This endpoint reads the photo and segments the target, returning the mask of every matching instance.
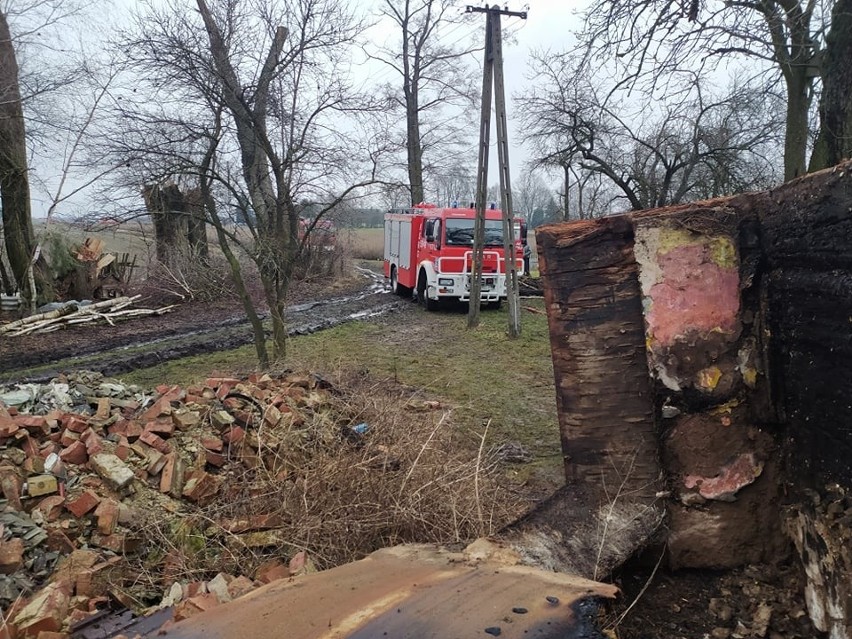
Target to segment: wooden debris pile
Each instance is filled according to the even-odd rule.
[[[75,253],[76,260],[80,263],[83,272],[82,277],[78,276],[77,287],[83,289],[75,291],[75,296],[80,298],[105,299],[115,298],[124,295],[136,265],[136,256],[131,257],[128,253],[121,254],[104,252],[104,243],[100,238],[88,237]]]
[[[161,570],[155,595],[134,593],[131,586],[139,581],[138,569],[128,563],[135,556],[158,556],[144,527],[172,512],[176,522],[187,522],[199,508],[217,499],[228,502],[234,495],[222,493],[225,477],[242,477],[251,469],[263,468],[265,476],[285,480],[295,464],[316,446],[352,446],[347,437],[359,436],[349,416],[330,412],[331,386],[314,375],[252,375],[247,379],[211,378],[198,387],[159,386],[153,396],[93,373],[59,378],[44,386],[28,384],[0,390],[0,608],[3,612],[2,626],[19,639],[37,638],[47,630],[52,638],[89,636],[73,633],[111,609],[174,606],[173,618],[180,619],[243,594],[264,583],[313,569],[304,553],[296,553],[288,563],[281,560],[280,520],[264,512],[214,522],[222,535],[254,557],[268,557],[249,575],[199,575],[189,581],[174,569],[180,562],[180,549],[173,547],[150,570]]]
[[[70,303],[58,309],[17,320],[0,326],[0,336],[15,337],[37,333],[46,333],[81,324],[96,323],[104,323],[112,325],[119,321],[140,317],[161,315],[173,310],[174,304],[156,309],[138,308],[128,308],[140,299],[140,295],[130,297],[120,297],[86,305]]]

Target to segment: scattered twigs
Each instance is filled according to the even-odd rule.
[[[132,309],[128,308],[142,296],[138,295],[131,297],[121,297],[96,303],[81,307],[70,305],[57,310],[35,315],[0,326],[0,335],[15,337],[37,333],[47,333],[69,326],[97,322],[103,322],[113,325],[117,321],[146,316],[158,316],[170,311],[174,306],[168,306],[157,309]]]

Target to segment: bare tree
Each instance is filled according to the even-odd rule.
[[[429,172],[436,197],[436,201],[444,205],[449,205],[453,202],[457,202],[461,205],[466,206],[474,200],[475,181],[473,168],[460,163],[456,163],[441,169],[436,169]]]
[[[262,366],[269,362],[263,330],[252,300],[241,285],[238,250],[243,250],[257,266],[272,324],[274,356],[281,359],[286,353],[285,305],[292,277],[314,225],[359,188],[374,183],[384,141],[364,126],[352,126],[351,119],[367,107],[350,89],[344,77],[346,55],[361,27],[345,4],[334,0],[288,0],[260,5],[247,1],[196,1],[200,22],[177,0],[164,7],[152,6],[139,18],[137,29],[124,42],[132,64],[143,77],[135,83],[142,93],[122,102],[111,154],[126,160],[130,174],[153,180],[170,176],[196,176],[207,221],[214,226],[255,331],[255,346]],[[228,210],[237,211],[244,228],[242,236],[223,222]],[[300,215],[305,199],[318,204],[306,229]]]
[[[577,168],[604,176],[633,210],[662,206],[693,197],[720,195],[762,186],[774,177],[771,157],[778,124],[768,117],[771,96],[763,91],[736,86],[720,97],[708,95],[699,81],[695,81],[689,94],[673,103],[632,112],[627,106],[619,110],[612,107],[619,92],[606,94],[606,87],[591,81],[586,73],[578,72],[567,57],[540,55],[535,58],[539,82],[517,99],[525,126],[525,139],[536,149],[536,162],[545,166],[558,166],[564,170],[564,212],[570,212],[568,197],[571,171]]]
[[[32,224],[25,125],[19,79],[17,57],[6,12],[0,7],[0,205],[2,209],[3,231],[6,250],[16,288],[24,291],[28,283],[26,275],[34,249],[34,236]],[[6,280],[3,287],[10,289],[12,284]]]
[[[379,13],[396,26],[400,38],[396,44],[379,47],[368,52],[369,57],[383,64],[397,75],[402,86],[391,84],[388,88],[389,101],[402,109],[405,115],[405,144],[407,159],[407,172],[412,204],[422,202],[425,196],[424,179],[425,156],[431,148],[443,148],[465,139],[463,123],[468,119],[466,115],[476,94],[476,87],[465,57],[475,49],[472,45],[460,44],[444,37],[444,27],[462,24],[461,7],[455,0],[381,0]]]
[[[528,226],[532,227],[536,214],[542,215],[542,212],[552,199],[552,192],[535,170],[527,169],[521,173],[514,183],[513,196],[516,211],[521,212]]]
[[[736,57],[756,62],[782,80],[786,95],[786,113],[784,143],[784,177],[789,180],[806,172],[809,112],[816,86],[815,81],[821,75],[824,38],[834,0],[594,0],[588,10],[584,38],[589,51],[625,63],[625,83],[630,85],[646,79],[651,86],[664,86],[672,75],[691,67],[707,68]]]

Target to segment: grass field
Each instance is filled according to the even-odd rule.
[[[506,310],[482,312],[482,325],[472,332],[466,329],[466,314],[463,310],[427,313],[413,305],[402,312],[372,321],[353,322],[312,335],[291,338],[285,367],[300,370],[311,370],[335,379],[354,374],[368,376],[374,381],[385,383],[401,395],[425,399],[435,399],[453,407],[454,424],[473,433],[481,433],[487,425],[491,444],[518,442],[535,456],[535,463],[523,466],[522,475],[530,473],[551,479],[558,476],[562,467],[555,403],[555,394],[547,324],[541,300],[523,300],[523,306],[537,311],[522,310],[523,333],[518,340],[506,338]],[[248,373],[256,367],[253,348],[245,347],[237,350],[184,359],[124,376],[123,380],[144,385],[195,382],[213,374]]]

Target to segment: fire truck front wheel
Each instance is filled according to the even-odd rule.
[[[400,297],[409,298],[411,297],[412,292],[411,288],[403,285],[399,283],[396,265],[391,267],[390,283],[392,292]]]
[[[418,300],[424,307],[428,311],[437,311],[440,305],[438,300],[433,300],[427,297],[427,277],[425,271],[421,271],[418,278],[417,294]]]

